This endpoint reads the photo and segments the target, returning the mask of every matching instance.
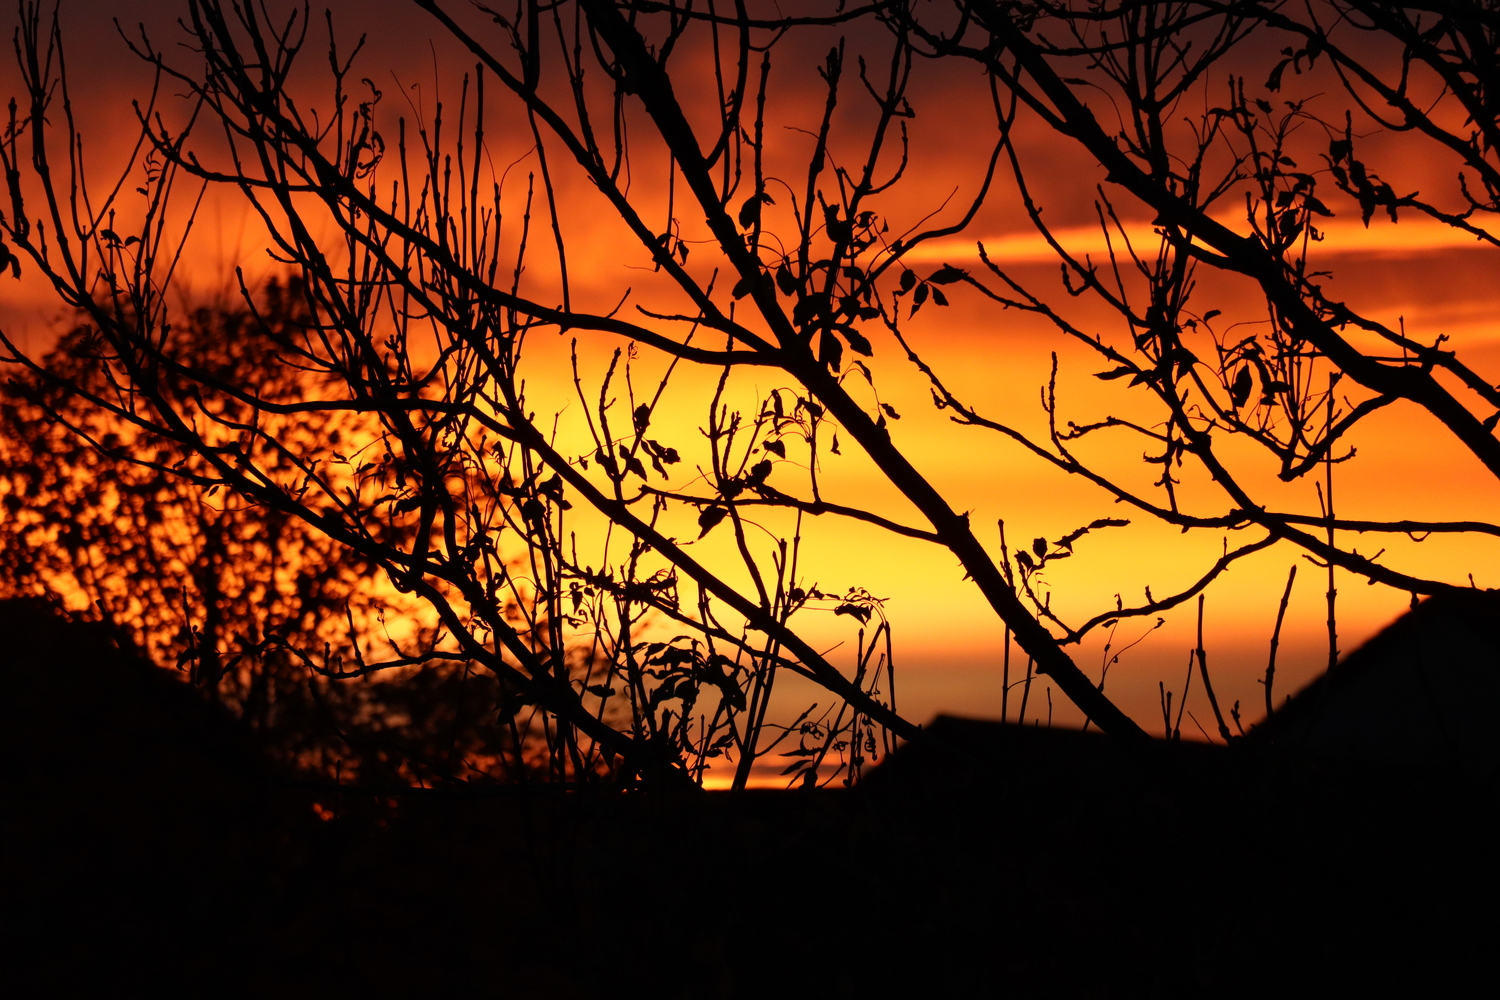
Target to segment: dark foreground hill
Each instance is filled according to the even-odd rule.
[[[105,632],[64,624],[13,605],[0,608],[0,882],[7,996],[122,994],[307,997],[526,997],[1243,996],[1406,989],[1431,994],[1492,964],[1495,919],[1494,787],[1471,775],[1184,748],[1138,757],[1091,736],[942,720],[933,728],[958,756],[912,751],[856,791],[677,796],[455,790],[394,795],[313,787],[266,771],[229,725],[174,681],[117,650]]]

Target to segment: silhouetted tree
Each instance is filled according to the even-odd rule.
[[[849,517],[945,548],[1000,618],[1032,666],[1098,726],[1126,740],[1145,736],[1067,652],[1091,632],[1188,602],[1240,558],[1286,541],[1329,567],[1330,657],[1335,648],[1333,567],[1418,594],[1453,587],[1357,552],[1337,532],[1500,532],[1490,523],[1338,519],[1333,506],[1333,466],[1352,458],[1348,434],[1373,411],[1400,403],[1429,412],[1486,467],[1500,472],[1493,425],[1466,405],[1500,406],[1500,395],[1451,351],[1390,329],[1326,294],[1316,257],[1334,186],[1362,216],[1419,212],[1488,240],[1477,220],[1496,208],[1488,74],[1495,59],[1489,8],[1131,2],[1054,4],[884,2],[787,14],[771,6],[603,0],[458,10],[432,0],[411,1],[476,62],[458,103],[395,116],[329,24],[327,92],[311,101],[299,89],[311,11],[189,0],[182,23],[191,59],[139,32],[129,44],[157,72],[158,90],[138,110],[145,154],[110,195],[92,203],[71,123],[46,117],[68,94],[54,62],[61,36],[25,4],[18,50],[27,92],[1,145],[8,181],[4,260],[40,269],[103,345],[92,358],[115,398],[34,365],[37,376],[193,456],[192,483],[229,492],[334,542],[430,608],[452,649],[540,708],[552,774],[700,775],[711,758],[732,755],[741,786],[755,760],[779,746],[802,781],[852,775],[889,735],[918,735],[893,709],[889,629],[878,601],[858,589],[828,596],[797,570],[805,517]],[[1053,608],[1043,570],[1090,534],[1127,523],[1099,517],[1058,539],[995,551],[894,438],[871,356],[893,342],[931,383],[935,404],[962,423],[991,429],[1125,505],[1186,530],[1255,531],[1181,591],[1069,622]],[[218,376],[177,355],[164,293],[183,245],[164,222],[173,186],[191,180],[240,190],[303,294],[306,333],[277,345],[277,360],[314,376],[296,400]],[[1040,441],[964,402],[907,334],[959,292],[1042,317],[1105,359],[1104,381],[1127,380],[1153,414],[1072,422],[1060,416],[1055,375],[1042,394],[1049,430]],[[942,224],[900,224],[916,72],[963,63],[982,69],[984,89],[970,108],[977,193]],[[983,252],[973,266],[915,267],[917,247],[965,231],[985,204],[1009,190],[1060,256],[1061,287],[1031,290]],[[1397,194],[1362,157],[1353,118],[1378,101],[1465,166],[1458,208]],[[1019,136],[1035,123],[1101,169],[1085,178],[1110,246],[1107,263],[1074,253],[1044,220]],[[1260,37],[1293,39],[1267,66],[1266,91],[1330,64],[1350,93],[1347,120],[1302,99],[1274,105],[1236,74],[1205,111],[1188,111]],[[615,226],[611,263],[639,262],[642,287],[587,288],[568,228],[570,200],[587,199]],[[919,524],[823,495],[820,460],[856,449],[921,518]],[[572,334],[573,412],[538,412],[525,374],[545,332]],[[1196,273],[1206,267],[1257,286],[1269,321],[1252,335],[1196,303]],[[1282,481],[1321,475],[1319,510],[1274,510],[1234,444],[1243,439],[1272,454]],[[1145,487],[1090,467],[1075,442],[1117,433],[1146,442],[1152,481]],[[803,674],[836,696],[834,709],[778,728],[767,714],[778,670]],[[336,414],[359,414],[376,428],[359,459],[284,432]],[[859,631],[855,655],[842,668],[808,642],[800,625],[816,608],[847,616]],[[665,440],[664,400],[704,371],[702,443]],[[818,98],[809,109],[772,85],[785,66],[816,69]],[[531,164],[524,193],[495,165],[502,133]],[[1117,317],[1112,329],[1067,315],[1075,297],[1093,297]],[[747,372],[782,382],[745,409],[731,404]],[[804,131],[810,150],[788,152],[769,137],[784,122]],[[1430,101],[1416,99],[1407,69],[1421,62],[1438,83]],[[1229,737],[1200,646],[1196,660],[1222,736]],[[1218,491],[1219,507],[1202,510],[1197,478]],[[67,141],[65,162],[47,144],[54,131]]]
[[[518,778],[538,768],[543,754],[520,698],[447,648],[420,603],[378,583],[378,570],[306,523],[199,482],[206,470],[200,457],[94,400],[121,400],[99,360],[103,342],[86,322],[63,337],[37,374],[5,386],[0,415],[0,593],[57,600],[87,615],[99,612],[160,664],[177,667],[208,696],[223,703],[273,756],[289,764],[343,780],[425,782],[479,777]],[[201,307],[177,322],[163,346],[187,369],[231,386],[251,381],[266,400],[293,401],[317,384],[317,375],[282,363],[278,352],[307,328],[298,288],[272,284],[253,310]],[[273,433],[289,448],[355,452],[374,440],[375,426],[359,413],[332,412],[280,423]],[[168,375],[157,390],[175,401],[194,394],[194,380]]]

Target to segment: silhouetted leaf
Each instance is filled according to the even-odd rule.
[[[1304,203],[1310,212],[1325,217],[1331,217],[1335,214],[1330,210],[1317,198],[1309,194],[1304,199]]]
[[[824,330],[820,337],[818,359],[821,364],[825,365],[832,371],[838,371],[842,362],[843,346],[840,340],[829,330]]]
[[[850,347],[855,353],[868,357],[872,355],[872,347],[869,341],[860,333],[847,325],[840,325],[838,329],[849,343]]]
[[[783,263],[776,269],[775,278],[778,287],[783,294],[790,296],[796,292],[799,285],[787,264]]]
[[[834,615],[847,615],[855,618],[864,623],[868,622],[872,613],[872,609],[866,606],[849,603],[845,603],[838,606],[834,609]]]
[[[728,509],[720,506],[711,506],[703,509],[698,516],[697,522],[700,528],[700,539],[704,537],[728,515]]]
[[[768,194],[763,192],[746,200],[742,205],[738,213],[738,220],[741,227],[746,229],[751,228],[760,220],[762,204],[774,204],[774,199]]]
[[[1253,381],[1250,368],[1247,366],[1240,369],[1231,387],[1231,397],[1235,408],[1243,407],[1247,402],[1253,386]]]
[[[648,441],[661,459],[666,464],[674,464],[680,461],[680,457],[676,449],[672,447],[662,445],[655,441]]]

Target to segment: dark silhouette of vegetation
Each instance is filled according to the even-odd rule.
[[[728,760],[738,788],[767,754],[805,785],[845,780],[919,730],[895,711],[891,629],[879,600],[856,586],[825,592],[798,568],[802,539],[817,517],[850,518],[944,548],[999,618],[1026,659],[1020,711],[1041,677],[1112,737],[1143,743],[1146,733],[1104,694],[1109,659],[1094,678],[1070,653],[1089,635],[1193,601],[1239,559],[1285,544],[1326,568],[1330,664],[1338,657],[1336,570],[1417,595],[1462,588],[1358,549],[1355,536],[1500,535],[1491,522],[1338,517],[1334,470],[1355,458],[1354,433],[1377,410],[1406,406],[1432,417],[1483,469],[1500,474],[1500,392],[1442,339],[1395,329],[1327,290],[1328,218],[1356,215],[1367,228],[1421,216],[1493,244],[1495,15],[1491,5],[1168,3],[881,2],[804,11],[637,0],[520,1],[502,11],[411,0],[473,63],[456,103],[396,111],[330,18],[325,33],[308,8],[186,0],[180,40],[122,33],[158,81],[136,106],[141,145],[117,184],[102,187],[84,171],[55,22],[23,3],[16,50],[25,87],[0,145],[8,186],[0,264],[37,269],[81,320],[68,365],[40,363],[10,346],[36,406],[106,415],[121,445],[83,438],[106,457],[139,463],[146,491],[174,477],[183,522],[197,518],[194,593],[171,632],[107,601],[253,717],[255,669],[229,681],[232,646],[268,650],[270,623],[228,625],[214,593],[230,536],[201,526],[209,493],[233,497],[268,533],[291,532],[335,570],[317,612],[274,642],[285,664],[324,678],[395,671],[450,697],[481,671],[486,706],[531,705],[536,763],[495,773],[683,783]],[[1189,587],[1071,620],[1054,608],[1045,567],[1128,520],[1102,516],[1057,539],[1015,548],[985,532],[920,469],[878,390],[892,359],[930,382],[934,404],[961,424],[987,429],[1149,519],[1225,537],[1222,552]],[[1042,318],[1101,358],[1100,380],[1133,389],[1130,413],[1068,420],[1054,371],[1041,396],[1048,429],[1040,440],[966,402],[912,332],[960,296]],[[254,361],[195,359],[169,295],[188,238],[168,210],[191,184],[239,191],[289,274],[297,330],[289,332],[247,286],[233,315],[265,345]],[[982,72],[972,117],[974,191],[951,206],[906,177],[921,109],[914,82],[929,66]],[[1011,194],[1059,257],[1060,285],[1031,288],[981,246],[975,266],[918,264],[924,244],[966,232],[984,209]],[[1036,125],[1086,167],[1069,199],[1094,201],[1108,261],[1075,252],[1047,220],[1024,136]],[[1401,193],[1365,151],[1372,128],[1401,129],[1455,163],[1459,182],[1442,196]],[[639,267],[640,285],[589,286],[585,248],[568,235],[573,199],[606,216],[620,238],[609,263]],[[825,494],[819,463],[856,451],[905,502],[900,514]],[[447,774],[477,754],[529,754],[507,707],[444,753]],[[571,338],[572,402],[541,409],[530,361],[559,333]],[[1266,308],[1255,318],[1201,307],[1203,272],[1255,287]],[[387,583],[421,638],[368,654]],[[785,721],[771,711],[778,677],[791,671],[833,696]],[[1103,438],[1145,447],[1145,482],[1095,467],[1086,455]],[[1280,482],[1316,481],[1315,508],[1283,510],[1242,442],[1268,456]],[[848,619],[853,652],[839,661],[810,643],[803,625],[818,610]],[[1238,702],[1223,712],[1200,639],[1194,662],[1221,740],[1239,735]],[[668,402],[703,385],[698,438],[671,440]],[[784,99],[782,73],[816,82],[814,105]],[[1110,321],[1071,318],[1078,299],[1103,305]],[[751,406],[737,403],[747,373],[764,380]],[[525,184],[500,164],[502,150],[527,162]],[[808,141],[793,149],[770,140],[786,126]],[[350,420],[348,448],[325,430]]]
[[[517,779],[538,767],[538,738],[519,698],[463,658],[433,655],[442,642],[409,598],[378,584],[378,568],[349,557],[335,541],[281,512],[194,482],[205,474],[202,460],[170,440],[138,427],[90,399],[118,398],[98,363],[100,342],[86,324],[66,334],[43,364],[48,377],[12,380],[0,407],[0,498],[7,515],[0,527],[0,572],[8,595],[88,603],[159,664],[174,666],[198,689],[230,710],[264,752],[287,765],[334,779],[400,785],[479,776]],[[264,399],[298,400],[317,378],[280,362],[278,350],[306,329],[296,290],[272,284],[256,310],[201,308],[176,325],[166,346],[185,367],[229,385],[252,381]],[[286,446],[339,452],[373,436],[361,414],[333,412],[284,423],[273,431]],[[177,401],[194,392],[192,380],[168,378],[158,391]],[[329,650],[384,650],[385,660],[360,663],[329,654]]]

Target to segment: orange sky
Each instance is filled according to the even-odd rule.
[[[1099,516],[1130,516],[1135,524],[1083,540],[1074,558],[1047,572],[1057,610],[1077,621],[1151,588],[1158,595],[1181,588],[1218,554],[1220,533],[1181,533],[1122,511],[1088,484],[1060,474],[989,433],[955,426],[931,406],[928,390],[888,337],[873,337],[879,398],[903,414],[892,435],[992,544],[996,518],[1004,518],[1013,543],[1058,536]],[[918,721],[939,710],[997,715],[1000,625],[944,551],[826,517],[808,531],[804,570],[826,588],[860,585],[885,598],[898,638],[906,709]],[[1366,312],[1428,339],[1445,332],[1478,370],[1500,380],[1500,330],[1493,321],[1500,298],[1492,254],[1439,226],[1378,218],[1367,230],[1341,201],[1318,260],[1334,271],[1334,288]],[[985,306],[972,294],[956,290],[946,311],[930,306],[907,328],[913,343],[965,399],[1029,432],[1044,427],[1037,397],[1053,350],[1061,354],[1060,399],[1066,418],[1082,421],[1131,412],[1137,401],[1118,384],[1091,379],[1101,363],[1035,321]],[[1500,489],[1429,423],[1407,411],[1387,410],[1357,436],[1360,459],[1337,473],[1341,514],[1371,517],[1490,517]],[[980,78],[970,70],[922,65],[914,89],[913,162],[906,185],[879,205],[897,233],[958,192],[940,220],[952,219],[978,183],[976,152],[994,133]],[[1280,546],[1243,562],[1209,590],[1207,637],[1221,703],[1243,701],[1247,722],[1261,716],[1258,685],[1277,601],[1295,553]],[[119,156],[129,103],[145,77],[109,31],[98,29],[98,11],[161,22],[161,3],[94,3],[68,3],[70,53],[81,125],[97,163]],[[647,260],[583,182],[563,181],[564,223],[578,299],[608,309],[631,286],[634,301],[664,309],[681,299],[640,266]],[[395,115],[402,86],[424,110],[441,87],[451,100],[458,71],[470,62],[440,38],[428,46],[425,20],[401,4],[339,4],[340,21],[371,32],[369,59]],[[906,259],[924,273],[944,262],[977,270],[976,242],[1038,289],[1055,281],[1056,265],[1017,207],[1011,184],[1003,181],[968,233],[928,244]],[[1073,150],[1032,127],[1023,140],[1039,196],[1068,247],[1098,255],[1102,240],[1090,221],[1096,169]],[[1157,683],[1180,689],[1194,621],[1186,604],[1112,670],[1107,691],[1150,730],[1158,730]],[[254,278],[267,272],[263,235],[231,192],[209,199],[192,246],[187,276],[198,291],[217,289],[237,263]],[[1284,637],[1279,690],[1290,694],[1323,660],[1323,574],[1303,560]],[[1498,586],[1492,540],[1381,541],[1393,564],[1460,583],[1470,571],[1481,586]],[[827,38],[794,43],[773,77],[772,120],[811,128],[821,103],[811,64]],[[873,469],[847,449],[821,466],[826,495],[912,521],[915,515]],[[1408,597],[1344,578],[1340,585],[1341,645],[1347,650],[1405,608]],[[0,320],[32,348],[47,343],[48,293],[29,278],[0,285]],[[686,373],[675,383],[664,410],[662,438],[692,444],[703,419],[711,373]],[[562,344],[536,344],[529,374],[539,411],[571,408]],[[1264,308],[1250,288],[1204,274],[1199,309],[1223,309],[1223,323],[1264,319]],[[664,159],[654,162],[640,121],[632,193],[662,217]],[[531,141],[502,110],[492,131],[490,156],[499,174]],[[767,160],[788,178],[810,144],[804,133],[771,129]],[[1136,442],[1094,448],[1099,464],[1133,482],[1145,474]],[[784,380],[760,370],[739,375],[732,390],[745,408]],[[1112,334],[1111,319],[1088,300],[1061,303],[1080,326]],[[554,271],[540,254],[532,262],[532,295],[557,294]],[[1313,510],[1311,481],[1274,492],[1279,502]],[[847,618],[810,626],[826,647],[848,639]],[[1447,166],[1406,160],[1399,169],[1422,179],[1451,177]],[[1103,638],[1096,633],[1077,655],[1084,669],[1097,673]],[[863,116],[851,95],[839,126],[857,132]],[[769,226],[790,206],[775,186]],[[1145,630],[1129,623],[1118,632],[1117,648]],[[704,244],[694,269],[719,263]],[[524,159],[506,182],[519,192]],[[1076,718],[1056,700],[1059,720]]]

